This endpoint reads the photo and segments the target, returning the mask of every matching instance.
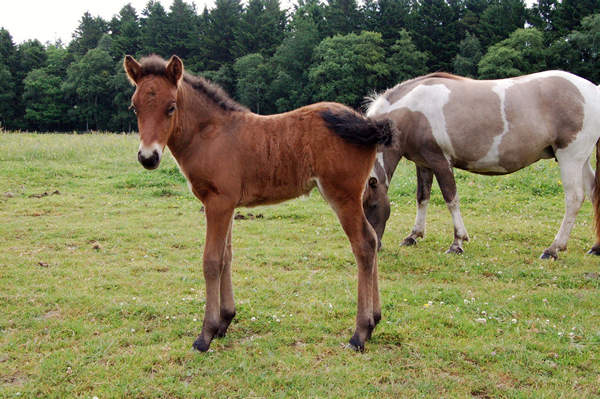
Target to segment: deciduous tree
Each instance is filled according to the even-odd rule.
[[[544,45],[542,33],[538,30],[534,28],[519,29],[512,33],[509,38],[502,41],[490,47],[479,63],[478,70],[481,78],[502,78],[516,76],[540,71],[546,68]]]
[[[346,35],[337,35],[333,37],[324,39],[314,50],[313,64],[310,68],[309,78],[313,93],[313,101],[336,101],[356,107],[360,106],[369,91],[383,89],[390,76],[390,67],[385,61],[385,52],[382,47],[383,41],[380,33],[368,32],[362,32],[359,36],[353,33]]]

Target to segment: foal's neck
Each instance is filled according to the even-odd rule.
[[[186,152],[194,140],[208,140],[211,138],[205,132],[209,130],[218,131],[218,127],[227,123],[231,113],[223,109],[207,96],[196,90],[192,86],[183,80],[177,94],[177,112],[173,122],[172,131],[168,143],[169,148],[176,158]]]

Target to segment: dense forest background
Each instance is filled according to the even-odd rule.
[[[600,67],[597,63],[600,47],[600,9],[600,0],[538,0],[529,9],[523,0],[364,0],[298,0],[290,10],[283,10],[279,0],[216,0],[215,8],[198,11],[193,4],[178,0],[167,10],[157,1],[150,0],[140,14],[130,5],[125,6],[109,21],[84,13],[70,43],[40,43],[37,39],[15,44],[6,28],[0,28],[0,128],[37,131],[136,130],[135,118],[128,108],[133,89],[126,80],[122,65],[124,54],[139,56],[155,53],[167,58],[173,54],[180,55],[188,72],[200,74],[220,84],[230,95],[256,112],[266,114],[285,111],[319,100],[338,101],[359,108],[366,95],[392,86],[404,80],[432,71],[447,71],[477,78],[496,78],[513,76],[548,69],[564,69],[600,84]]]

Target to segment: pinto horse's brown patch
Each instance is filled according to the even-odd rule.
[[[493,84],[489,82],[483,82],[473,81],[472,85],[465,86],[464,81],[446,80],[442,83],[451,90],[449,100],[443,110],[447,129],[453,148],[470,149],[460,153],[464,155],[455,161],[463,165],[467,165],[484,157],[492,146],[495,137],[503,133],[504,126],[502,116],[500,98],[492,90]]]
[[[517,83],[507,89],[505,109],[509,127],[509,131],[500,144],[500,164],[510,171],[520,169],[523,164],[531,164],[539,159],[531,149],[535,148],[541,151],[550,145],[559,149],[567,147],[582,129],[584,116],[584,100],[580,91],[569,81],[560,77],[549,77],[540,79]]]

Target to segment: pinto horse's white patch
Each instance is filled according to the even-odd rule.
[[[382,95],[381,95],[371,102],[366,113],[366,117],[371,117],[382,114],[386,113],[390,105],[386,98]]]
[[[389,187],[389,181],[387,173],[385,167],[383,152],[377,152],[375,161],[373,166],[370,172],[369,178],[375,178],[379,182],[384,183],[386,187]],[[383,174],[383,177],[377,173],[377,165],[379,165]]]
[[[383,154],[383,152],[377,152],[376,156],[376,160],[375,162],[379,163],[379,164],[384,172],[385,179],[385,183],[386,187],[389,187],[389,180],[386,172]]]
[[[483,172],[490,172],[507,173],[507,170],[500,165],[500,145],[504,137],[510,131],[509,122],[506,113],[506,90],[515,83],[510,79],[505,79],[496,81],[492,91],[497,94],[500,100],[500,108],[503,125],[503,130],[501,134],[494,137],[493,142],[487,154],[482,158],[477,161],[470,164],[468,169],[472,171]]]
[[[456,154],[447,131],[445,117],[443,113],[444,106],[448,103],[450,95],[450,89],[443,84],[436,84],[432,85],[422,85],[418,86],[394,103],[387,107],[386,112],[391,112],[397,109],[406,108],[414,112],[419,112],[425,115],[431,127],[433,135],[438,145],[448,160],[456,157]]]
[[[415,224],[413,230],[413,232],[423,235],[425,231],[426,217],[429,200],[424,200],[417,203],[417,212],[415,220]]]

